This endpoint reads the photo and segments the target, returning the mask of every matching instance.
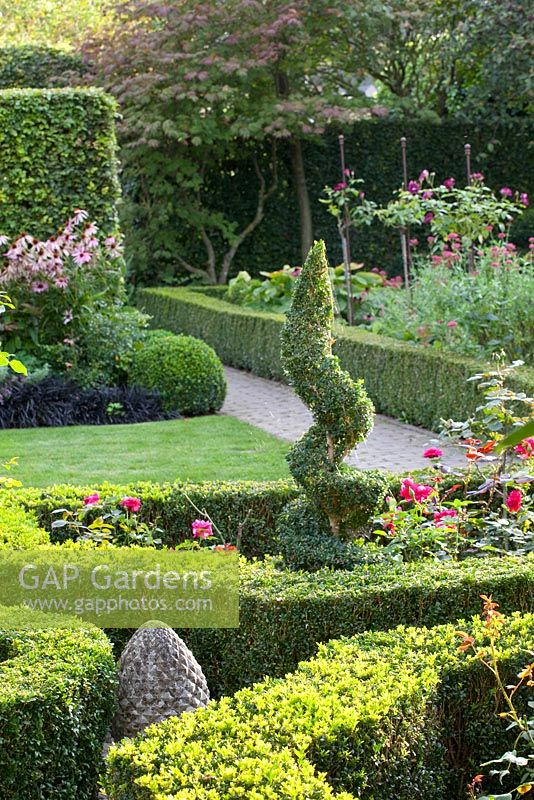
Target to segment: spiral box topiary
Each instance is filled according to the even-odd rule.
[[[361,471],[344,465],[343,460],[357,444],[365,439],[373,425],[374,409],[361,380],[354,381],[340,366],[338,358],[332,354],[333,298],[324,243],[319,240],[311,249],[294,291],[293,300],[281,336],[282,364],[291,385],[313,414],[314,424],[293,447],[287,457],[292,476],[304,490],[309,505],[319,517],[319,523],[337,537],[350,539],[355,530],[367,522],[384,498],[387,487],[385,476],[378,471]],[[294,503],[284,514],[283,528],[302,525],[302,509]]]

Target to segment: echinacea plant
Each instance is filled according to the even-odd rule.
[[[0,285],[9,292],[18,308],[16,318],[7,313],[4,329],[9,335],[9,341],[20,350],[74,340],[93,312],[121,300],[124,292],[124,281],[122,271],[121,245],[117,235],[101,236],[97,224],[88,220],[87,212],[78,208],[57,234],[45,240],[39,240],[27,233],[23,233],[10,242],[7,236],[0,236]]]

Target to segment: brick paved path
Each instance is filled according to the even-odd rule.
[[[228,393],[222,412],[254,425],[285,440],[294,441],[312,424],[312,416],[306,407],[288,386],[233,368],[225,367],[228,384]],[[422,457],[423,450],[436,437],[435,433],[377,414],[374,428],[368,439],[353,452],[346,461],[350,464],[362,468],[381,468],[396,472],[404,472],[428,466],[428,461]],[[463,453],[450,445],[440,446],[446,453],[445,463],[452,465],[465,464]]]

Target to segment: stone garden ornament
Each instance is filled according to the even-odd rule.
[[[119,680],[117,709],[113,723],[113,738],[133,737],[149,725],[163,720],[208,705],[209,691],[202,669],[187,646],[173,630],[162,623],[152,621],[139,628],[131,638],[123,651],[119,665]]]

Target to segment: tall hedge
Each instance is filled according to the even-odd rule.
[[[534,193],[533,122],[517,120],[507,126],[499,123],[475,125],[451,119],[441,121],[385,119],[372,119],[357,121],[351,129],[345,131],[347,164],[364,180],[367,196],[380,204],[386,202],[402,181],[399,137],[407,136],[409,175],[416,178],[423,168],[435,171],[439,182],[452,175],[461,183],[465,175],[464,143],[472,144],[473,169],[484,172],[488,184],[497,190],[504,185]],[[135,246],[131,261],[137,279],[146,285],[153,285],[181,271],[174,254],[178,252],[192,263],[205,259],[204,247],[181,226],[178,215],[173,217],[173,202],[179,203],[171,175],[163,178],[157,165],[163,154],[156,152],[152,166],[142,181],[137,164],[126,177],[125,191],[129,224],[128,239]],[[286,263],[300,265],[299,212],[292,180],[289,151],[280,143],[279,188],[266,207],[264,220],[239,250],[234,263],[233,271],[246,270],[256,275],[262,270],[274,270]],[[330,263],[341,263],[342,257],[335,220],[318,201],[324,186],[339,181],[338,130],[333,129],[316,142],[304,142],[306,173],[316,237],[326,240]],[[240,162],[233,165],[232,178],[215,176],[207,191],[212,201],[241,226],[254,216],[257,180],[252,163]],[[400,273],[401,261],[398,235],[376,223],[354,234],[352,255],[370,268],[377,267]],[[533,226],[534,208],[513,227],[512,239],[525,247]]]
[[[76,208],[84,208],[104,231],[110,231],[117,226],[116,206],[120,192],[117,169],[115,126],[116,104],[111,97],[96,89],[11,89],[0,91],[0,233],[13,236],[25,231],[39,237],[52,235]]]
[[[438,429],[440,418],[466,419],[479,404],[481,396],[473,382],[467,382],[467,378],[483,369],[482,365],[471,359],[374,334],[362,329],[343,326],[335,330],[334,354],[339,356],[341,366],[354,378],[363,378],[366,389],[374,404],[377,412],[434,430]],[[248,370],[258,375],[279,380],[285,380],[280,357],[280,338],[284,317],[280,314],[250,310],[228,303],[209,292],[179,288],[142,289],[138,293],[137,305],[152,316],[152,326],[199,337],[212,346],[225,364]],[[533,369],[521,368],[510,383],[517,389],[531,395],[534,391],[534,373]]]

